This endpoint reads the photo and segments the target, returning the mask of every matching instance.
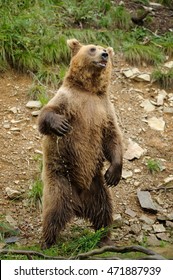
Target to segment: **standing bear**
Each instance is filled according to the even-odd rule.
[[[56,243],[57,234],[61,231],[74,215],[87,219],[91,222],[95,230],[111,226],[113,209],[111,196],[108,187],[117,185],[120,180],[122,171],[122,140],[120,130],[117,123],[113,105],[110,101],[108,89],[110,83],[113,54],[113,49],[110,47],[106,48],[96,45],[84,45],[74,38],[66,42],[71,49],[72,57],[69,69],[65,77],[62,85],[56,94],[41,111],[39,116],[38,123],[39,131],[44,135],[43,140],[43,180],[44,184],[43,199],[43,232],[44,248],[47,248]],[[105,159],[109,161],[110,165],[105,174],[103,174],[103,167]],[[109,241],[109,233],[105,240]]]

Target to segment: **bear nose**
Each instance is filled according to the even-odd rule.
[[[108,56],[108,53],[107,52],[103,52],[101,55],[104,60],[107,60]]]

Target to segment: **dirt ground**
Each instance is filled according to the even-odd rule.
[[[10,215],[16,222],[21,232],[22,239],[21,244],[31,244],[38,243],[41,235],[41,211],[31,204],[28,198],[28,192],[40,172],[37,157],[40,153],[41,149],[41,137],[38,132],[37,127],[37,117],[33,117],[31,113],[34,109],[27,109],[25,104],[29,101],[28,90],[32,83],[31,79],[25,75],[18,74],[13,71],[1,75],[0,80],[1,100],[0,120],[1,124],[0,139],[1,157],[0,166],[1,172],[0,177],[1,186],[0,199],[1,215],[5,216]],[[110,91],[112,101],[115,105],[118,121],[123,133],[124,145],[126,151],[129,137],[147,151],[141,158],[130,161],[124,159],[124,169],[132,171],[133,175],[127,180],[122,179],[118,186],[112,190],[114,205],[114,213],[122,215],[123,219],[128,220],[131,218],[125,213],[128,208],[135,211],[138,217],[144,212],[139,204],[136,194],[137,189],[153,189],[158,187],[163,181],[167,177],[173,173],[173,151],[172,126],[173,116],[170,114],[164,114],[161,110],[157,109],[150,113],[146,113],[140,105],[141,101],[148,98],[154,100],[157,94],[157,89],[154,85],[143,82],[137,82],[131,81],[123,76],[121,70],[129,67],[120,57],[115,60],[111,86]],[[159,191],[152,192],[153,197],[160,201],[163,211],[170,213],[173,209],[173,190],[167,191]],[[166,123],[164,132],[157,131],[150,128],[147,123],[143,121],[147,116],[163,116]],[[146,158],[158,159],[164,163],[165,170],[154,174],[150,174],[146,166]],[[9,199],[5,190],[7,187],[23,191],[21,199],[17,200],[13,200]],[[121,241],[117,240],[119,244],[125,242],[125,233]]]
[[[126,226],[122,229],[117,229],[118,236],[122,232],[121,237],[115,236],[115,242],[120,245],[134,240],[129,240],[129,235],[126,234],[129,230],[128,226],[131,218],[126,212],[127,208],[133,210],[136,214],[137,220],[144,212],[139,203],[136,193],[137,189],[151,189],[153,190],[163,183],[164,179],[173,174],[173,138],[172,134],[173,114],[165,114],[162,107],[156,107],[154,111],[147,113],[140,105],[144,99],[149,99],[155,101],[158,94],[158,89],[155,85],[144,82],[137,82],[130,80],[123,76],[122,69],[129,68],[121,56],[115,58],[110,91],[111,99],[115,106],[118,120],[123,133],[124,145],[126,151],[129,138],[138,143],[142,148],[146,150],[145,154],[141,157],[132,161],[124,160],[124,169],[132,172],[132,176],[127,179],[122,179],[116,188],[112,189],[114,208],[114,214],[120,214],[125,222]],[[0,109],[0,121],[1,125],[0,136],[0,148],[1,152],[0,165],[0,210],[1,219],[9,215],[15,220],[17,225],[20,230],[20,244],[25,245],[31,245],[39,243],[41,235],[41,210],[30,203],[28,199],[28,193],[33,183],[40,174],[39,165],[37,158],[41,155],[41,137],[38,132],[37,127],[37,117],[32,116],[33,109],[26,108],[26,103],[31,99],[28,95],[28,90],[32,84],[31,78],[26,75],[18,73],[14,71],[10,71],[0,75],[0,100],[1,104]],[[173,212],[173,189],[168,190],[151,191],[152,197],[160,206],[162,210],[162,214]],[[151,129],[145,120],[151,116],[159,117],[163,117],[165,124],[165,128],[163,132],[158,131]],[[163,164],[165,168],[162,172],[158,172],[151,174],[148,170],[146,164],[147,158],[157,159]],[[21,199],[15,200],[9,199],[6,192],[7,187],[17,190],[22,190]],[[163,26],[163,21],[166,7],[161,14],[164,16],[159,16],[156,21],[158,25],[154,27],[153,31],[160,30]],[[166,15],[168,19],[172,19],[173,10],[168,10]],[[167,19],[167,30],[171,27],[171,23]],[[144,66],[142,70],[148,71],[152,70]],[[134,10],[136,6],[131,5],[129,9]],[[153,218],[154,214],[146,213]],[[166,92],[173,93],[173,89]],[[127,5],[129,1],[124,1]]]

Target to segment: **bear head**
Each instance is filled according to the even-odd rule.
[[[103,47],[98,45],[92,45],[94,44],[89,45],[85,45],[81,44],[78,40],[74,39],[71,39],[66,41],[71,50],[72,56],[72,60],[71,60],[73,64],[78,64],[79,67],[84,66],[90,68],[96,68],[101,70],[106,68],[108,65],[112,64],[112,62],[114,54],[113,48],[110,47],[106,48]]]

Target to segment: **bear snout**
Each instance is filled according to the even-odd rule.
[[[102,59],[106,61],[108,60],[108,53],[107,52],[103,52],[101,55]]]

